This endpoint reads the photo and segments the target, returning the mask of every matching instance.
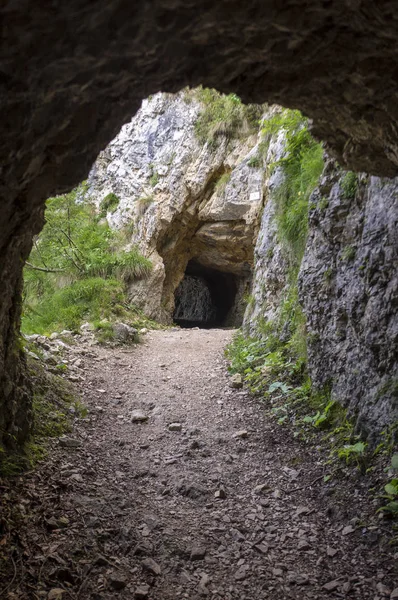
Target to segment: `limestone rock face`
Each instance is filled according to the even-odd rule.
[[[194,128],[199,114],[204,108],[193,92],[182,92],[176,95],[158,94],[143,102],[141,109],[100,155],[89,175],[89,194],[98,205],[111,192],[119,198],[119,206],[107,216],[109,223],[116,228],[130,227],[131,241],[152,261],[154,268],[150,277],[130,285],[130,297],[148,316],[169,322],[173,314],[176,289],[182,280],[188,265],[192,262],[196,265],[196,274],[187,271],[187,275],[200,275],[199,265],[204,269],[230,274],[236,278],[238,298],[242,296],[250,279],[253,260],[253,249],[257,232],[258,217],[263,197],[262,187],[263,170],[256,161],[252,167],[251,159],[258,154],[258,134],[235,140],[221,139],[213,146],[199,142]]]
[[[309,229],[305,253],[299,275],[299,296],[306,318],[308,369],[314,389],[330,389],[331,397],[348,409],[350,415],[356,419],[358,431],[371,438],[398,420],[398,178],[386,179],[360,174],[356,183],[354,174],[347,175],[331,159],[327,159],[324,172],[319,185],[310,198]],[[244,327],[247,333],[262,335],[261,324],[278,317],[282,299],[288,288],[287,267],[282,248],[278,240],[275,216],[274,193],[282,182],[280,170],[276,170],[265,185],[265,205],[255,251],[255,265],[251,298],[245,314]],[[280,158],[283,154],[283,138],[269,147]],[[352,179],[351,187],[346,185],[347,176]]]
[[[281,167],[277,167],[272,172],[271,176],[264,183],[264,207],[260,226],[255,248],[255,264],[251,294],[244,316],[244,329],[247,334],[260,334],[261,321],[271,321],[275,319],[278,313],[282,298],[287,285],[287,274],[288,266],[284,256],[282,248],[277,235],[277,227],[275,221],[275,192],[282,183],[283,175]],[[285,139],[282,131],[278,136],[271,139],[267,152],[266,162],[270,164],[281,159],[285,153]]]
[[[320,185],[311,198],[310,223],[309,235],[300,275],[300,296],[307,320],[308,365],[313,383],[318,387],[331,386],[332,397],[348,407],[351,413],[358,416],[358,427],[365,433],[379,432],[398,419],[398,178],[389,180],[360,175],[355,196],[348,197],[344,187],[344,174],[329,161]]]

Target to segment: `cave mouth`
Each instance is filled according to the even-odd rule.
[[[193,327],[212,328],[226,326],[228,318],[236,302],[238,287],[238,279],[236,275],[204,266],[192,259],[188,264],[183,278],[175,292],[175,307],[172,320],[178,325],[185,328]]]

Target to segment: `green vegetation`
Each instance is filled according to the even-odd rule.
[[[120,202],[118,196],[113,193],[110,193],[104,197],[100,204],[100,218],[105,218],[108,212],[114,213],[117,208]]]
[[[154,201],[154,195],[152,194],[146,194],[138,199],[137,202],[138,210],[138,214],[141,216],[145,213],[147,209]]]
[[[208,143],[210,147],[215,147],[220,139],[233,139],[245,137],[257,132],[264,107],[257,105],[244,105],[236,94],[223,95],[212,89],[201,88],[192,91],[197,99],[202,103],[203,109],[199,115],[195,125],[196,136],[202,144]]]
[[[394,517],[398,517],[398,454],[394,454],[391,460],[391,464],[388,470],[395,475],[390,480],[384,487],[386,494],[384,497],[389,501],[386,505],[382,506],[380,510]]]
[[[219,193],[223,193],[225,189],[226,186],[230,180],[231,176],[231,172],[224,172],[219,178],[216,182],[215,185],[215,190]]]
[[[36,239],[24,273],[25,284],[22,329],[25,333],[49,333],[56,330],[65,329],[76,330],[84,320],[99,320],[105,318],[120,317],[128,312],[125,294],[125,282],[148,275],[151,267],[150,261],[139,254],[135,247],[127,251],[123,249],[126,242],[123,232],[117,232],[111,229],[108,224],[100,221],[101,215],[97,215],[94,204],[83,199],[84,188],[78,188],[69,194],[52,198],[47,201],[46,222],[44,229]]]
[[[343,261],[349,262],[355,259],[356,251],[356,249],[352,246],[347,246],[343,249],[341,257]]]
[[[159,181],[159,175],[158,173],[154,168],[152,164],[151,167],[152,173],[149,180],[151,186],[154,187],[156,186]]]
[[[328,267],[323,273],[323,278],[325,282],[325,285],[328,286],[330,285],[333,277],[333,269],[332,267]]]
[[[86,410],[76,396],[72,387],[67,381],[46,371],[40,361],[28,358],[28,365],[30,378],[34,389],[33,406],[33,430],[30,439],[17,454],[8,454],[0,445],[0,476],[9,477],[31,468],[40,460],[46,456],[49,438],[60,436],[71,431],[72,422],[74,417],[82,417],[86,416]],[[37,353],[37,349],[26,341],[27,349]]]
[[[283,110],[264,123],[262,131],[264,141],[284,130],[286,152],[283,158],[274,163],[271,167],[282,169],[282,183],[274,192],[277,232],[288,267],[288,281],[276,318],[272,321],[258,321],[256,338],[246,338],[241,334],[237,335],[227,351],[231,371],[241,373],[252,392],[264,399],[270,414],[274,416],[280,424],[289,422],[295,426],[296,434],[307,438],[319,433],[328,439],[332,457],[350,463],[362,464],[361,443],[356,437],[345,410],[331,397],[329,385],[320,390],[313,390],[307,370],[307,353],[306,322],[298,300],[297,276],[304,252],[308,228],[309,199],[318,182],[323,169],[323,149],[310,135],[305,118],[297,111]]]
[[[328,208],[329,204],[329,201],[327,197],[321,197],[321,198],[316,207],[317,208],[322,211],[324,211]]]
[[[122,312],[122,305],[125,300],[123,284],[114,279],[108,280],[98,278],[89,278],[74,282],[49,294],[43,295],[35,307],[25,306],[23,321],[23,328],[26,333],[48,333],[65,329],[76,331],[84,320],[98,320],[104,318],[109,318]]]
[[[358,178],[357,174],[349,170],[342,179],[341,182],[341,187],[343,198],[350,200],[354,200],[358,187]]]
[[[286,142],[286,155],[271,166],[282,170],[282,183],[274,192],[276,211],[277,234],[283,250],[288,267],[287,285],[279,307],[277,317],[272,321],[261,320],[257,322],[257,334],[255,338],[246,338],[241,333],[236,336],[227,350],[231,373],[239,372],[252,392],[263,399],[269,412],[280,424],[289,423],[295,428],[295,434],[305,440],[322,438],[329,449],[330,468],[336,463],[343,465],[355,465],[364,473],[369,456],[367,446],[354,433],[353,423],[348,417],[345,409],[331,397],[330,384],[326,384],[322,389],[314,389],[307,371],[307,344],[306,321],[298,300],[297,278],[305,247],[308,228],[309,199],[318,182],[323,169],[323,148],[314,141],[308,130],[306,119],[297,111],[283,110],[264,123],[262,132],[264,141],[283,130]],[[332,266],[324,272],[325,285],[330,285],[334,271]],[[356,250],[347,248],[343,253],[343,260],[352,260]],[[308,338],[313,345],[319,341],[318,333],[312,333]],[[327,209],[327,199],[321,198],[321,209]]]
[[[354,444],[345,444],[341,447],[337,448],[335,451],[339,459],[344,460],[346,464],[354,463],[363,470],[365,455],[367,444],[362,441],[359,441]]]
[[[282,332],[275,324],[264,323],[259,326],[263,338],[246,338],[240,333],[236,335],[226,353],[230,361],[230,373],[240,373],[251,392],[263,400],[269,415],[281,425],[289,424],[294,430],[294,435],[299,437],[307,443],[311,440],[318,444],[322,439],[324,448],[329,450],[325,457],[325,464],[331,473],[339,469],[341,465],[352,465],[358,468],[363,474],[366,470],[370,456],[367,451],[367,446],[354,433],[353,423],[347,416],[346,410],[337,402],[331,399],[329,385],[320,390],[313,389],[306,368],[305,348],[299,349],[304,335],[295,333],[288,341],[283,341]],[[281,328],[282,318],[278,324]]]
[[[260,168],[262,165],[262,161],[260,157],[260,156],[255,155],[257,156],[253,156],[248,160],[247,165],[251,168]]]
[[[273,192],[276,209],[277,234],[288,266],[287,284],[276,317],[273,321],[258,320],[256,337],[248,338],[239,333],[227,350],[231,373],[240,373],[249,389],[264,401],[268,413],[280,424],[291,424],[295,434],[307,443],[311,441],[326,450],[324,463],[329,472],[325,477],[325,482],[332,476],[352,466],[363,474],[375,468],[371,464],[372,455],[367,444],[355,434],[353,420],[347,415],[347,411],[331,396],[331,382],[325,384],[322,389],[314,389],[307,370],[307,341],[313,345],[321,342],[318,332],[306,333],[306,323],[298,299],[297,277],[307,240],[309,200],[319,180],[323,167],[323,155],[321,146],[312,139],[308,131],[305,120],[298,111],[282,111],[263,124],[262,134],[265,153],[271,137],[283,129],[286,142],[286,155],[273,164],[271,169],[280,169],[284,182]],[[385,489],[389,503],[382,511],[398,514],[398,480],[395,475]],[[342,181],[342,192],[346,198],[355,196],[357,188],[357,175],[348,172]],[[355,247],[348,246],[341,252],[341,259],[347,261],[355,260]],[[317,200],[315,196],[311,209],[327,210],[329,201],[323,197]],[[331,284],[335,270],[332,264],[323,274],[326,287]],[[389,454],[392,450],[392,443],[382,445]],[[393,383],[388,386],[388,391],[396,389]]]
[[[284,130],[286,141],[286,156],[273,164],[273,168],[280,167],[283,172],[283,183],[276,189],[275,196],[277,208],[277,222],[279,237],[288,255],[289,262],[294,269],[299,267],[304,251],[308,227],[308,200],[318,182],[324,166],[322,146],[313,139],[307,128],[307,120],[296,110],[283,110],[264,123],[262,135],[274,135],[280,130]]]
[[[252,390],[263,395],[272,402],[275,395],[286,401],[293,396],[296,400],[309,399],[311,387],[306,370],[307,357],[306,348],[305,319],[298,300],[297,280],[298,272],[304,251],[308,226],[308,200],[318,181],[323,168],[323,158],[321,146],[315,142],[308,132],[306,121],[298,111],[283,110],[264,123],[263,136],[276,135],[282,128],[286,138],[286,155],[274,165],[283,171],[283,182],[275,192],[277,232],[288,264],[288,285],[281,303],[277,318],[272,322],[258,322],[258,339],[246,339],[242,336],[238,336],[228,351],[231,362],[231,369],[242,373]],[[320,409],[327,405],[328,399],[323,397],[319,404]]]

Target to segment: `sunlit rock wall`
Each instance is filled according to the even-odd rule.
[[[258,229],[259,214],[263,198],[263,170],[260,165],[251,166],[251,159],[258,154],[258,133],[234,139],[219,138],[216,145],[200,143],[195,132],[195,122],[203,107],[193,92],[182,92],[176,95],[158,94],[144,101],[137,114],[99,156],[89,175],[89,193],[98,205],[111,192],[118,196],[120,203],[114,212],[107,215],[109,223],[116,228],[131,227],[131,243],[137,244],[141,251],[151,259],[154,268],[151,277],[131,284],[129,297],[151,317],[170,322],[174,308],[174,293],[184,274],[188,262],[193,258],[204,266],[235,274],[243,283],[240,287],[240,298],[248,288],[253,262],[253,250]]]

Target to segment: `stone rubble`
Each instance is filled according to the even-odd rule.
[[[44,559],[35,554],[26,560],[39,593],[48,594],[58,581],[63,588],[65,576],[72,582],[72,592],[82,587],[81,598],[96,594],[103,600],[138,598],[158,600],[213,598],[217,600],[296,600],[323,600],[347,596],[354,600],[397,599],[395,564],[385,527],[368,499],[366,483],[359,478],[350,481],[360,493],[354,495],[337,480],[306,486],[320,475],[319,454],[293,437],[290,432],[264,417],[263,405],[245,391],[231,389],[222,349],[233,333],[227,330],[169,330],[149,332],[143,344],[116,348],[90,345],[90,338],[62,350],[62,360],[71,365],[76,358],[85,383],[79,383],[89,415],[77,419],[71,438],[81,442],[78,449],[52,444],[51,459],[13,486],[30,485],[25,509],[37,517],[37,525],[20,533],[28,544],[36,543],[39,530]],[[131,413],[137,409],[151,416],[145,425],[131,422]],[[60,564],[53,565],[43,552],[55,543]],[[185,423],[178,435],[167,431],[170,423]],[[173,379],[163,381],[161,364],[167,364]],[[301,489],[292,495],[283,491],[288,484]],[[215,377],[203,377],[203,373],[215,373]],[[170,351],[177,359],[170,363]],[[52,500],[57,489],[57,502]]]

